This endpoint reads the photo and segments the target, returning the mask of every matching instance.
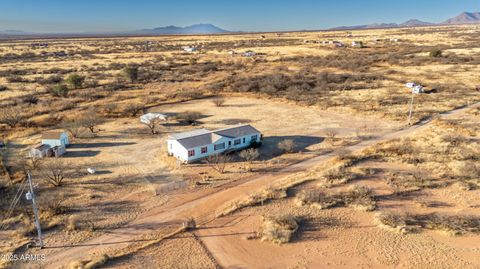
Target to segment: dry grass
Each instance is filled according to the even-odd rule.
[[[421,230],[422,229],[433,230],[450,235],[460,235],[468,233],[480,233],[480,218],[476,216],[466,216],[458,215],[452,216],[433,213],[431,214],[399,214],[388,212],[381,212],[376,214],[375,220],[379,226],[397,231],[403,233],[407,233]]]
[[[263,222],[261,234],[261,241],[271,242],[277,244],[289,243],[294,233],[298,230],[299,226],[297,218],[291,215],[285,215],[283,216],[277,216],[263,217]]]
[[[347,191],[330,194],[320,190],[304,190],[297,195],[295,200],[297,205],[301,206],[308,205],[321,209],[326,209],[335,207],[346,206],[365,211],[372,211],[376,209],[376,202],[372,192],[369,188],[353,185]]]

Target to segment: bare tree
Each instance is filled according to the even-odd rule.
[[[92,108],[83,113],[80,117],[79,120],[80,125],[85,128],[90,129],[91,133],[95,133],[95,127],[104,122],[104,119],[99,116],[96,110]]]
[[[130,103],[132,104],[128,104],[124,109],[124,113],[132,117],[134,117],[138,114],[145,109],[145,105],[141,103]]]
[[[66,174],[67,166],[63,160],[59,158],[53,158],[52,160],[47,163],[43,166],[42,173],[43,177],[46,182],[54,187],[57,187],[62,185],[65,178],[66,178]]]
[[[260,155],[259,149],[251,148],[250,149],[246,149],[240,152],[239,155],[242,159],[243,159],[248,163],[247,170],[250,171],[251,171],[251,165],[253,161],[258,159]]]
[[[214,169],[220,173],[224,174],[226,167],[227,163],[231,161],[231,157],[227,155],[223,154],[215,154],[215,155],[208,156],[206,160],[212,167]]]
[[[72,136],[74,138],[78,138],[80,135],[84,127],[83,128],[83,123],[78,119],[67,119],[62,122],[61,127],[68,131]]]
[[[155,117],[148,120],[148,123],[142,122],[145,125],[150,129],[152,135],[153,134],[157,134],[160,128],[161,124],[164,120],[163,119],[158,117]]]
[[[282,150],[287,153],[290,153],[294,151],[296,146],[294,141],[291,139],[287,139],[280,141],[277,146],[279,147],[278,148]]]
[[[216,97],[211,101],[213,102],[215,106],[220,107],[222,107],[223,106],[225,102],[225,98],[222,96],[218,96]]]
[[[326,131],[326,135],[330,142],[331,143],[333,144],[335,142],[336,138],[336,137],[338,134],[337,130],[331,129]]]
[[[0,123],[6,124],[12,128],[16,127],[19,124],[24,120],[24,118],[21,112],[21,108],[17,107],[8,107],[0,110]]]
[[[25,164],[27,169],[33,171],[37,170],[40,166],[43,160],[42,158],[35,156],[27,156],[25,159]]]

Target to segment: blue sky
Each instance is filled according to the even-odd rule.
[[[184,26],[199,23],[211,23],[228,30],[259,31],[322,29],[336,26],[364,24],[379,22],[402,22],[412,18],[433,22],[441,22],[464,11],[480,11],[479,0],[322,0],[255,0],[206,0],[202,1],[186,0],[175,1],[147,0],[0,0],[0,30],[20,30],[38,32],[72,32],[129,30],[171,25]]]

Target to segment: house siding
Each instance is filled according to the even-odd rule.
[[[257,133],[251,134],[244,136],[234,137],[236,138],[223,137],[217,141],[212,144],[203,145],[187,149],[182,146],[178,141],[174,140],[167,140],[168,153],[184,162],[191,163],[208,157],[215,154],[219,154],[228,151],[235,151],[240,150],[246,148],[250,146],[252,142],[260,142],[261,138],[261,133]],[[221,143],[225,143],[225,147],[226,148],[214,151],[214,145]],[[188,156],[188,152],[191,150],[195,150],[195,156]],[[234,140],[240,139],[241,143],[237,145],[234,145]],[[203,147],[207,147],[207,152],[202,154],[201,150]],[[256,139],[252,139],[252,136],[256,136]],[[228,142],[232,142],[229,147]],[[245,137],[245,143],[242,141]]]

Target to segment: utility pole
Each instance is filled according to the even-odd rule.
[[[35,223],[37,230],[39,242],[39,246],[41,249],[45,246],[43,244],[42,233],[39,218],[38,208],[36,202],[36,198],[34,192],[31,176],[31,175],[28,171],[27,176],[29,183],[30,190],[26,195],[27,200],[31,200],[32,201],[33,211],[34,211]]]

